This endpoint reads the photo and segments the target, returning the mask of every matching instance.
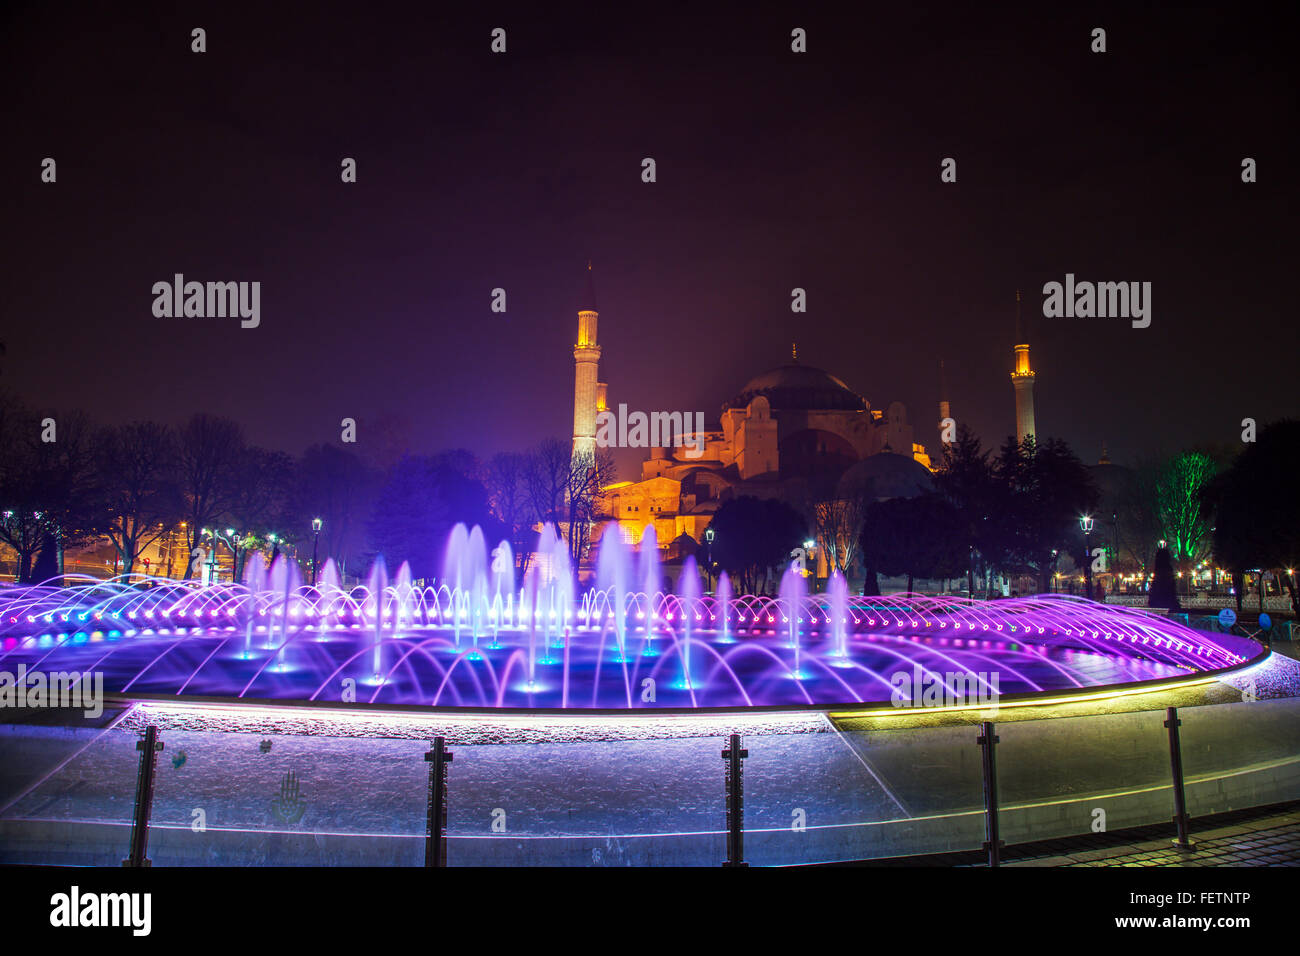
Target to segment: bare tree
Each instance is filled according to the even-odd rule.
[[[220,526],[229,516],[237,496],[241,459],[245,446],[242,428],[236,422],[199,413],[193,416],[180,430],[178,435],[176,461],[178,486],[185,503],[187,554],[198,546],[204,528],[211,527],[220,536]],[[190,579],[192,570],[191,563],[186,560],[183,578]]]
[[[17,579],[23,583],[32,580],[33,560],[38,551],[42,552],[41,577],[62,573],[62,551],[67,544],[78,542],[94,530],[93,501],[94,474],[90,425],[82,413],[34,413],[10,397],[0,398],[0,446],[5,450],[0,459],[0,539],[17,553]]]
[[[566,502],[571,470],[571,452],[568,444],[558,439],[547,439],[525,455],[525,481],[530,524],[549,522],[559,525],[566,513]]]
[[[100,492],[99,511],[104,530],[118,552],[124,573],[131,573],[141,552],[174,527],[183,511],[183,502],[175,481],[175,437],[170,429],[151,421],[103,429],[95,442],[96,471]]]
[[[818,542],[828,560],[831,569],[846,575],[856,556],[860,545],[860,536],[869,499],[865,494],[850,494],[844,497],[815,503],[812,510],[812,522]]]
[[[547,439],[527,454],[523,464],[527,523],[529,527],[550,521],[567,543],[571,561],[576,565],[589,549],[592,522],[602,497],[604,487],[614,481],[615,469],[613,454],[604,448],[592,453],[574,455],[568,443],[558,439]],[[524,565],[526,571],[526,547]]]
[[[530,528],[528,496],[528,460],[526,455],[518,453],[502,453],[493,457],[487,464],[485,471],[485,482],[493,514],[507,527],[516,559],[526,553]]]
[[[860,537],[868,506],[874,498],[874,484],[868,479],[854,481],[843,479],[837,471],[826,471],[807,476],[800,484],[794,503],[807,520],[827,561],[830,570],[836,570],[846,575],[860,549]]]
[[[1187,570],[1208,553],[1211,529],[1208,510],[1202,500],[1202,491],[1213,479],[1218,470],[1218,463],[1208,455],[1198,451],[1187,451],[1174,456],[1167,461],[1157,477],[1155,488],[1155,502],[1163,536],[1167,539],[1172,556],[1182,569]]]
[[[571,565],[575,568],[587,554],[594,517],[602,501],[605,487],[614,481],[616,472],[613,455],[608,449],[599,449],[595,453],[583,452],[571,456],[566,493],[567,525],[567,538]]]

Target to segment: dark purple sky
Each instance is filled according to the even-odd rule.
[[[1106,440],[1117,462],[1195,442],[1235,442],[1241,419],[1300,415],[1295,373],[1296,88],[1290,35],[1267,8],[1210,12],[1003,12],[987,8],[835,15],[775,10],[611,13],[596,7],[549,15],[487,6],[447,16],[438,4],[314,6],[290,14],[259,5],[40,5],[7,11],[1,51],[8,108],[5,139],[0,381],[34,403],[86,408],[105,421],[211,412],[242,420],[254,441],[292,451],[338,437],[341,417],[357,418],[361,448],[383,416],[405,419],[415,451],[462,445],[484,455],[570,434],[576,308],[586,259],[595,260],[604,380],[633,409],[701,409],[710,420],[749,377],[786,360],[796,338],[801,361],[835,372],[877,407],[905,401],[922,441],[934,446],[938,359],[947,359],[954,413],[994,445],[1014,428],[1010,373],[1016,287],[1026,290],[1040,434],[1064,437],[1090,462]],[[1153,282],[1153,325],[1141,331],[1118,319],[1041,319],[1042,284],[1070,272],[1082,279]],[[180,272],[193,279],[261,281],[262,327],[244,331],[234,319],[153,318],[151,285]],[[1091,27],[1107,28],[1109,53],[1089,53]],[[807,28],[810,53],[790,53],[789,30]],[[790,313],[791,287],[808,289],[809,313]],[[38,182],[42,157],[58,160],[58,184]],[[942,157],[958,159],[958,184],[938,181]],[[359,183],[339,182],[343,156],[358,159]],[[1258,159],[1259,183],[1240,182],[1242,157]],[[488,52],[494,26],[508,30],[508,53]],[[192,27],[207,29],[208,53],[189,52]],[[508,290],[508,314],[488,310],[495,286]],[[658,183],[639,181],[644,156],[657,159]]]

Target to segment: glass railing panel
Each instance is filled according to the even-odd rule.
[[[725,859],[722,737],[703,736],[660,739],[612,740],[451,747],[456,754],[448,774],[448,864],[454,866],[508,865],[661,866],[717,866]]]
[[[169,730],[159,732],[166,748],[160,756],[149,851],[155,865],[270,865],[274,866],[423,865],[428,765],[423,759],[428,742],[409,739]]]
[[[89,866],[119,866],[128,855],[139,757],[136,733],[72,719],[62,724],[54,714],[36,721],[0,724],[0,858],[0,864],[31,864]]]
[[[1138,712],[996,722],[1001,839],[1007,844],[1039,841],[1171,821],[1173,814],[1169,753],[1163,711]]]
[[[1290,801],[1300,799],[1300,699],[1284,698],[1179,709],[1180,731],[1188,812],[1192,817]]]
[[[746,859],[756,865],[783,865],[862,860],[907,855],[978,849],[984,838],[980,753],[975,741],[978,731],[966,726],[898,729],[851,729],[859,722],[844,720],[838,728],[828,720],[823,733],[746,738]]]

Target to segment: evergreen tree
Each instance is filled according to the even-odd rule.
[[[1172,612],[1179,612],[1181,608],[1176,592],[1173,565],[1170,550],[1166,547],[1162,547],[1157,550],[1154,562],[1154,572],[1148,598],[1148,606],[1152,608],[1166,608]]]

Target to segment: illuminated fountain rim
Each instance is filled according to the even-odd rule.
[[[1187,688],[1220,682],[1225,676],[1264,664],[1273,654],[1272,650],[1248,638],[1239,638],[1258,647],[1258,653],[1244,661],[1221,668],[1170,677],[1090,686],[1068,690],[1057,689],[999,695],[995,703],[975,703],[932,706],[895,706],[886,701],[833,703],[643,708],[438,706],[381,702],[362,704],[325,700],[133,693],[104,693],[104,702],[122,705],[149,704],[234,710],[309,710],[324,716],[343,718],[386,715],[421,718],[520,718],[532,715],[550,718],[649,721],[659,718],[713,717],[731,715],[824,714],[831,718],[898,716],[911,718],[923,714],[987,713],[996,710],[1088,703]]]

